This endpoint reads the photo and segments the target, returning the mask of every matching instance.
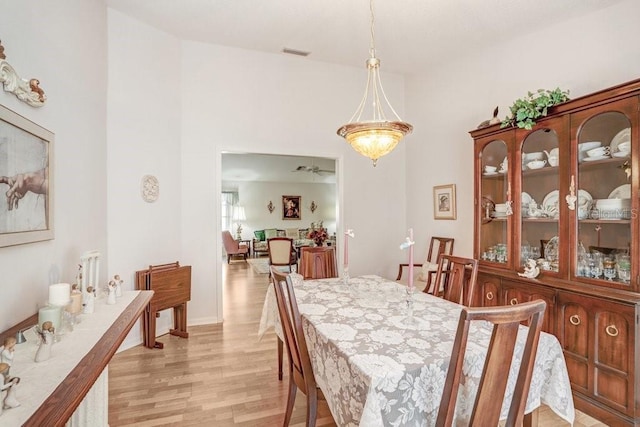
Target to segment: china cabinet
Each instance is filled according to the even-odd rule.
[[[534,299],[542,299],[548,302],[543,329],[556,335],[564,349],[576,407],[610,425],[640,425],[640,220],[638,216],[640,179],[640,79],[572,100],[550,109],[548,116],[537,122],[533,129],[501,128],[497,125],[469,132],[474,140],[474,190],[475,204],[474,227],[474,256],[481,261],[474,304],[480,306],[516,304]],[[520,276],[525,262],[535,258],[541,273],[535,280]]]

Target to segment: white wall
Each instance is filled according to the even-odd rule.
[[[103,2],[98,0],[71,0],[63,2],[45,2],[33,0],[3,2],[0,17],[1,40],[8,60],[22,78],[38,78],[48,98],[46,104],[39,108],[30,107],[8,92],[0,91],[0,103],[55,133],[54,157],[55,203],[55,239],[50,241],[0,248],[0,299],[2,306],[0,317],[0,331],[12,326],[38,311],[36,304],[47,301],[50,272],[53,279],[70,282],[74,280],[80,255],[87,250],[97,249],[103,253],[103,264],[107,264],[106,177],[106,108],[107,64],[106,9]],[[106,280],[107,272],[103,269],[100,277]],[[4,197],[5,188],[0,184],[0,194]]]
[[[303,58],[263,53],[193,42],[184,42],[182,52],[182,156],[183,257],[195,265],[193,281],[199,288],[198,304],[208,308],[216,306],[215,316],[221,316],[221,263],[211,261],[221,259],[219,220],[215,220],[219,211],[221,151],[285,154],[338,158],[337,179],[345,185],[338,190],[339,208],[338,220],[342,225],[356,230],[356,239],[349,245],[352,275],[375,272],[392,277],[403,254],[395,249],[405,235],[404,210],[405,200],[404,145],[380,160],[377,167],[373,168],[370,161],[355,153],[335,132],[352,114],[361,98],[366,76],[366,70],[319,63]],[[388,97],[402,116],[404,103],[403,78],[384,74],[383,79]],[[210,240],[201,236],[213,236]]]
[[[322,220],[324,226],[330,234],[336,232],[336,194],[336,184],[312,183],[272,182],[242,182],[228,183],[224,183],[237,189],[239,196],[239,203],[244,206],[247,219],[242,222],[243,232],[243,239],[253,239],[253,231],[267,228],[285,229],[290,228],[309,228],[311,223]],[[301,220],[282,220],[282,195],[294,195],[301,196]],[[269,213],[267,206],[270,200],[274,203],[275,209],[273,213]],[[309,207],[314,200],[318,208],[312,213]],[[231,231],[234,236],[236,228],[235,223]]]
[[[473,142],[468,133],[484,120],[490,118],[495,105],[499,105],[501,119],[506,116],[513,101],[526,95],[527,91],[560,88],[569,90],[573,98],[638,78],[640,67],[640,29],[636,19],[640,12],[640,2],[631,0],[517,39],[509,40],[488,49],[415,75],[407,79],[407,103],[408,119],[415,125],[414,136],[421,144],[407,144],[407,222],[414,225],[417,235],[416,252],[426,254],[428,236],[437,235],[455,237],[455,252],[464,256],[472,256],[473,227]],[[433,221],[432,186],[454,182],[457,186],[458,217],[456,221]]]
[[[109,44],[109,69],[107,161],[109,165],[108,184],[108,246],[110,275],[119,273],[125,281],[124,289],[135,289],[135,271],[144,269],[151,265],[177,262],[186,265],[190,261],[181,256],[180,201],[181,188],[180,133],[180,43],[178,39],[132,19],[110,8],[108,14]],[[158,201],[148,204],[141,198],[141,178],[148,174],[158,178],[160,189]],[[172,321],[172,312],[168,310],[162,313],[157,326],[159,332],[167,331]],[[134,327],[125,344],[140,342],[140,328]]]

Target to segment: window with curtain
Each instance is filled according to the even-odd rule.
[[[238,203],[238,192],[227,192],[223,191],[221,198],[221,220],[222,230],[228,230],[233,232],[232,229],[233,223],[232,225],[233,209],[234,205]]]

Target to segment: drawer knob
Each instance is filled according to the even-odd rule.
[[[493,292],[489,291],[486,295],[486,299],[490,301],[494,299],[494,296]]]
[[[606,333],[610,336],[613,337],[619,336],[618,335],[619,332],[615,325],[610,325],[605,328]]]
[[[517,305],[518,303],[518,302],[517,298],[513,298],[510,300],[510,304],[513,305]]]
[[[571,315],[569,319],[570,323],[575,326],[580,325],[581,321],[578,315]]]

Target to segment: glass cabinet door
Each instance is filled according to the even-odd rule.
[[[558,272],[559,268],[560,246],[559,224],[561,205],[561,198],[559,190],[559,171],[560,151],[558,134],[554,129],[542,128],[532,132],[523,140],[521,148],[522,166],[521,171],[520,214],[521,218],[520,233],[519,263],[522,268],[528,259],[536,259],[541,271]]]
[[[510,253],[509,242],[510,233],[508,231],[512,211],[509,196],[509,167],[507,143],[503,140],[493,140],[483,145],[480,154],[480,199],[479,252],[481,260],[496,265],[506,267],[509,262]]]
[[[573,277],[585,280],[591,280],[601,285],[624,288],[630,286],[632,257],[632,193],[631,189],[632,167],[631,114],[638,114],[623,100],[595,111],[591,114],[576,115],[572,120],[577,122],[577,141],[575,160],[577,164],[577,182],[579,190],[575,212],[577,224],[574,244],[575,250]]]

